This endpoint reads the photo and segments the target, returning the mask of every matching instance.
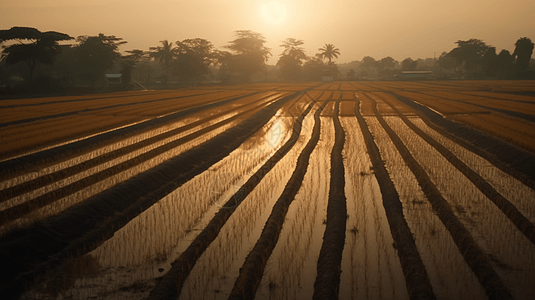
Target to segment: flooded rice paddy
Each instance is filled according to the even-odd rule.
[[[481,154],[464,133],[445,122],[439,124],[418,109],[430,100],[416,97],[419,88],[442,99],[432,110],[448,120],[448,100],[474,103],[483,111],[485,98],[500,99],[500,110],[518,111],[514,104],[528,105],[533,97],[483,91],[486,83],[474,81],[471,86],[463,82],[440,83],[436,82],[345,82],[300,84],[246,85],[226,89],[214,87],[187,92],[154,111],[153,117],[136,123],[137,131],[123,137],[113,135],[113,127],[102,131],[103,144],[86,145],[82,139],[56,143],[58,147],[84,145],[77,155],[63,156],[54,154],[55,146],[45,151],[62,159],[48,161],[35,149],[1,161],[0,193],[0,249],[5,267],[0,292],[14,299],[238,299],[237,292],[255,299],[320,299],[318,260],[328,261],[340,271],[332,276],[332,294],[341,299],[416,299],[413,283],[429,284],[435,299],[488,298],[528,299],[535,294],[535,250],[533,224],[535,220],[535,178],[496,157]],[[330,245],[323,243],[328,211],[333,202],[330,183],[339,174],[343,174],[346,215],[334,215],[345,220],[341,258],[319,257]],[[412,242],[397,238],[391,205],[399,205],[425,273],[417,275],[408,269],[406,250]],[[151,102],[170,95],[154,93],[148,101],[124,95],[125,110],[113,107],[113,114],[134,115],[148,109]],[[333,148],[339,138],[336,119],[338,115],[345,138],[342,151],[343,173],[332,164]],[[172,101],[187,101],[207,97],[205,109],[177,114],[183,107]],[[433,197],[442,197],[444,208],[465,233],[454,231]],[[163,183],[157,173],[170,169],[187,179]],[[478,264],[489,266],[496,277],[494,286],[474,267]],[[515,209],[512,213],[496,203],[495,197],[501,197]],[[126,185],[143,187],[144,195],[123,190]],[[535,164],[535,154],[527,151],[521,161]],[[255,268],[247,263],[260,254],[264,260]],[[115,203],[114,192],[120,190],[127,202]],[[472,251],[459,242],[462,238],[474,240]],[[397,195],[383,194],[390,181]],[[101,222],[88,222],[101,213],[107,216]],[[375,172],[381,167],[386,168],[388,178]],[[467,251],[478,252],[476,265]],[[55,99],[49,104],[57,106],[68,99]],[[378,154],[367,153],[371,144],[378,149]],[[16,101],[10,101],[9,111],[16,111]],[[432,185],[439,195],[431,195],[427,185]],[[33,102],[29,99],[21,102],[21,109]],[[371,132],[372,140],[366,141],[365,131]],[[170,122],[156,123],[164,115]],[[486,184],[475,184],[474,175]],[[510,89],[527,87],[511,84]],[[520,224],[514,216],[527,220]],[[510,133],[503,131],[495,140]],[[508,144],[513,152],[519,146]],[[185,263],[183,257],[196,257]],[[101,109],[96,101],[92,109]]]

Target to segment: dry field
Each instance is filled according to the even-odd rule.
[[[0,100],[0,295],[11,299],[533,299],[535,287],[535,83],[528,81],[426,81],[422,82],[347,82],[292,84],[260,84],[161,91],[128,92],[70,97]]]

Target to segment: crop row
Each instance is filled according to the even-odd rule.
[[[43,147],[50,146],[92,134],[98,133],[108,129],[115,128],[141,121],[145,119],[167,114],[192,107],[217,101],[223,101],[234,96],[240,96],[246,94],[239,90],[238,92],[220,93],[216,93],[210,97],[195,97],[180,99],[165,100],[170,103],[163,107],[151,102],[147,104],[149,106],[142,106],[127,114],[128,107],[118,107],[114,109],[99,111],[104,115],[89,115],[83,112],[83,106],[76,102],[78,111],[75,115],[60,117],[52,119],[38,120],[28,123],[9,126],[0,128],[0,137],[5,143],[0,157],[6,158],[12,156],[19,155],[31,149],[35,149],[40,146]],[[16,108],[19,110],[23,110],[27,108]],[[137,107],[138,105],[131,104]]]
[[[252,114],[270,102],[273,98],[265,97],[266,103],[254,103],[238,114],[211,123],[205,122],[196,124],[195,132],[185,135],[179,133],[192,126],[185,126],[145,140],[124,148],[120,148],[107,154],[106,157],[98,157],[94,158],[84,165],[79,165],[53,173],[5,190],[2,201],[18,196],[1,205],[7,204],[0,213],[0,224],[4,224],[47,205],[46,211],[32,216],[29,221],[34,222],[52,214],[56,214],[72,204],[89,197],[155,166],[170,158],[179,154],[205,141],[231,127],[239,120]],[[23,223],[19,220],[15,225],[20,226],[29,226],[28,221]],[[61,199],[61,206],[49,205]],[[133,149],[139,149],[132,153]]]

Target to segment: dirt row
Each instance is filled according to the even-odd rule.
[[[328,102],[324,102],[314,113],[314,126],[311,137],[303,150],[297,159],[297,164],[282,193],[273,207],[272,211],[265,225],[261,235],[245,260],[238,277],[230,294],[229,299],[253,299],[261,282],[267,262],[277,243],[290,205],[293,201],[300,188],[308,167],[310,160],[310,156],[319,141],[321,125],[320,115]]]
[[[411,154],[398,136],[389,126],[381,115],[377,110],[377,104],[374,100],[370,98],[377,118],[379,122],[391,139],[407,165],[415,176],[427,198],[431,203],[434,210],[437,214],[450,233],[466,261],[479,280],[486,292],[489,299],[512,299],[510,292],[498,275],[495,271],[489,258],[486,254],[477,244],[469,232],[454,214],[452,208],[439,191],[422,167]]]
[[[405,124],[434,148],[456,168],[466,176],[484,195],[496,205],[527,238],[535,245],[535,226],[508,200],[499,193],[484,179],[480,175],[465,164],[444,146],[435,140],[424,132],[411,122],[393,105],[388,101],[384,101],[391,106]],[[372,96],[372,102],[375,102]]]
[[[135,167],[165,152],[191,141],[227,124],[246,118],[267,104],[263,104],[256,107],[251,108],[227,119],[199,130],[191,134],[168,143],[137,156],[119,164],[86,177],[61,188],[55,190],[23,203],[4,210],[0,212],[0,227],[9,222],[17,219],[22,216],[59,200],[75,193],[104,180],[111,178],[124,171]],[[62,179],[56,174],[51,174],[46,178],[52,178],[56,181]],[[67,172],[62,172],[65,177],[74,175]],[[24,192],[30,192],[39,187],[34,187]],[[136,143],[129,148],[139,148]],[[18,185],[13,189],[21,190]],[[81,172],[76,169],[76,173]],[[7,190],[7,195],[10,189]]]
[[[114,150],[86,161],[22,183],[3,190],[0,196],[0,203],[23,194],[29,193],[42,187],[75,175],[145,147],[199,126],[209,121],[237,111],[236,115],[204,128],[181,138],[160,146],[133,158],[114,166],[96,173],[62,188],[50,192],[35,199],[31,200],[12,208],[0,212],[0,226],[24,214],[72,194],[86,187],[134,167],[170,150],[227,124],[234,122],[251,114],[279,98],[276,97],[264,97],[258,101],[216,114],[181,127],[151,137],[133,144]]]
[[[462,124],[450,120],[433,111],[430,109],[394,92],[388,93],[404,104],[418,112],[427,125],[443,134],[470,151],[484,158],[500,169],[514,177],[531,188],[535,190],[535,155],[494,137]]]
[[[2,169],[0,176],[0,180],[5,180],[31,171],[40,169],[55,163],[66,160],[125,139],[166,125],[186,116],[209,109],[225,105],[259,93],[256,93],[251,93],[241,96],[197,106],[151,120],[104,133],[57,147],[20,157],[0,162],[0,169]]]
[[[329,198],[327,210],[327,217],[326,226],[317,266],[317,276],[314,285],[314,290],[313,299],[336,299],[339,293],[342,255],[344,249],[346,228],[347,212],[346,198],[345,193],[345,174],[342,153],[345,141],[345,134],[339,119],[340,104],[341,94],[339,99],[336,103],[332,116],[335,129],[335,142],[331,154],[331,169],[329,191]]]
[[[291,137],[235,194],[223,206],[216,214],[209,223],[174,263],[170,271],[165,275],[157,286],[151,292],[149,299],[165,299],[176,298],[179,296],[185,282],[196,262],[215,239],[224,225],[236,209],[247,196],[260,182],[264,177],[284,156],[296,143],[301,132],[301,125],[305,116],[306,116],[315,104],[314,100],[297,119],[294,125]]]
[[[296,94],[292,94],[264,108],[234,127],[206,142],[156,167],[68,209],[58,216],[17,234],[1,240],[0,252],[2,266],[0,292],[7,295],[18,295],[26,282],[31,282],[35,275],[59,265],[66,257],[76,257],[93,249],[100,243],[113,235],[114,231],[120,228],[164,196],[227,155],[251,135],[262,127],[277,111],[282,105],[295,98]]]
[[[404,217],[402,205],[397,192],[385,166],[378,148],[365,120],[359,110],[361,103],[360,99],[356,98],[357,104],[355,108],[355,113],[363,134],[367,150],[371,160],[376,177],[378,181],[383,199],[383,203],[386,213],[394,242],[394,246],[398,251],[402,269],[405,276],[407,289],[410,299],[436,299],[426,270],[416,246],[413,236]]]

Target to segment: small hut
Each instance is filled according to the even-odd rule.
[[[122,74],[105,74],[106,78],[107,86],[118,86],[122,85]]]

